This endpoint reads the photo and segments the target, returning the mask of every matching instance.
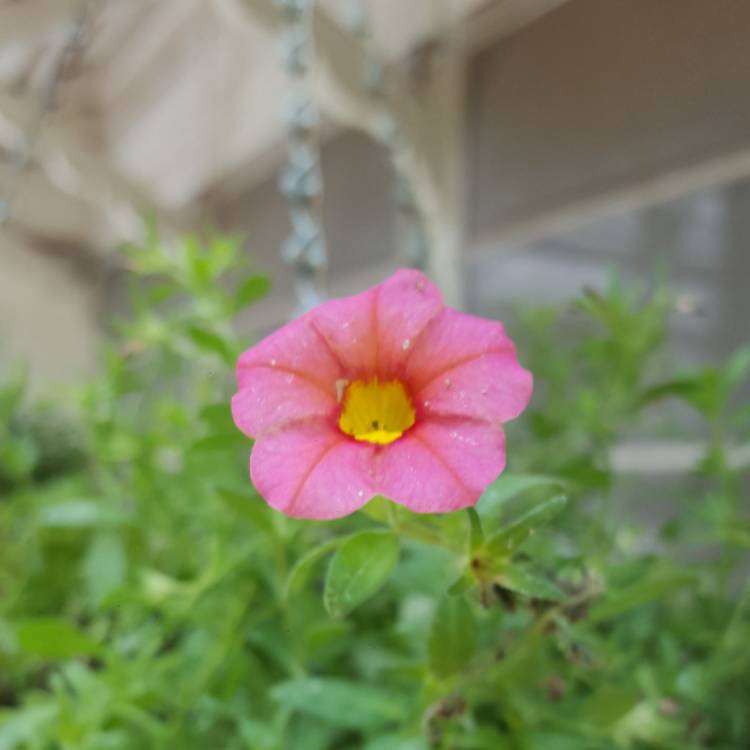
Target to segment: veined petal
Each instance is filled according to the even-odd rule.
[[[442,421],[425,420],[417,425],[398,441],[379,450],[373,461],[375,485],[380,493],[416,512],[447,512],[474,505],[488,484],[500,475],[505,463],[505,442],[502,430],[485,422],[455,419]]]
[[[441,295],[435,285],[421,272],[411,269],[401,269],[381,284],[361,294],[325,302],[311,313],[316,328],[352,379],[376,375],[386,380],[394,377],[411,355],[412,346],[430,320],[438,314],[443,306]]]
[[[412,269],[402,269],[385,281],[379,288],[376,311],[378,346],[378,370],[382,378],[389,378],[401,373],[405,364],[412,356],[413,348],[428,325],[443,309],[442,297],[436,286],[422,272]]]
[[[291,425],[275,433],[263,436],[257,440],[251,454],[250,467],[251,478],[262,497],[273,507],[289,516],[322,520],[344,516],[357,510],[377,493],[372,487],[368,471],[374,446],[355,442],[345,436],[335,427],[324,420],[312,420]]]
[[[238,392],[232,400],[232,414],[239,428],[253,438],[291,421],[313,416],[331,415],[337,408],[336,382],[341,376],[341,366],[311,326],[309,316],[305,316],[288,324],[264,339],[241,355],[237,365]]]
[[[334,418],[339,406],[335,396],[305,374],[263,366],[248,366],[243,373],[244,386],[233,396],[231,404],[232,414],[236,425],[247,435],[255,438],[292,422],[314,417]]]
[[[463,416],[495,422],[504,422],[514,418],[523,411],[530,398],[533,384],[531,374],[520,366],[516,357],[515,348],[499,322],[480,318],[447,308],[430,322],[416,343],[412,357],[407,361],[406,378],[419,407],[425,415],[436,414]]]

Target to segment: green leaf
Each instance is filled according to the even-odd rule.
[[[354,535],[343,544],[332,560],[325,583],[324,603],[327,610],[333,617],[343,617],[378,591],[386,581],[398,559],[399,549],[399,540],[395,534],[385,531],[366,531]]]
[[[124,582],[127,566],[127,562],[121,539],[116,533],[99,533],[94,538],[83,561],[82,570],[84,582],[91,598],[97,604]]]
[[[246,494],[226,487],[217,487],[217,494],[227,508],[234,514],[248,522],[252,525],[267,532],[275,533],[276,528],[273,521],[272,512],[257,494],[249,484]]]
[[[375,729],[388,723],[404,721],[408,715],[407,706],[402,698],[391,691],[381,690],[361,683],[334,679],[299,678],[278,684],[270,690],[272,699],[286,708],[299,711],[326,721],[337,726],[355,729]]]
[[[617,721],[635,706],[639,699],[639,690],[633,687],[621,687],[610,685],[604,685],[584,703],[584,712],[587,719],[598,726],[609,726]]]
[[[750,343],[736,349],[722,368],[722,382],[727,392],[729,392],[746,378],[750,372]]]
[[[431,670],[440,677],[446,677],[456,673],[463,669],[474,655],[477,646],[478,632],[477,624],[472,611],[463,597],[444,597],[436,610],[428,640],[428,657]]]
[[[538,528],[547,523],[561,512],[567,504],[567,497],[560,495],[540,503],[487,539],[484,546],[487,552],[491,558],[506,558],[512,555],[529,537]]]
[[[503,570],[498,579],[501,585],[510,590],[532,598],[556,601],[560,601],[565,598],[563,593],[552,583],[546,579],[515,566],[511,566]]]
[[[25,743],[33,742],[34,738],[38,739],[43,727],[56,719],[58,712],[57,704],[51,702],[27,706],[8,715],[0,714],[0,750],[15,750],[19,748],[29,746]]]
[[[16,635],[20,648],[30,654],[51,660],[94,655],[100,653],[101,647],[84,633],[63,620],[51,618],[43,618],[21,622],[16,629]]]
[[[343,536],[330,539],[314,548],[309,550],[296,561],[289,574],[284,587],[286,597],[298,590],[304,585],[317,562],[322,559],[325,555],[334,550],[346,541],[352,537],[349,536]]]
[[[269,277],[261,275],[256,275],[246,278],[236,292],[234,304],[235,310],[239,311],[263,298],[268,292],[271,286]]]
[[[489,486],[480,499],[476,507],[479,514],[484,520],[498,514],[500,510],[508,501],[527,490],[545,487],[563,487],[566,483],[562,478],[546,475],[525,475],[505,473]]]
[[[607,620],[618,616],[622,613],[661,598],[683,588],[694,581],[694,575],[688,572],[680,571],[660,571],[653,575],[623,588],[610,591],[607,596],[595,605],[591,610],[588,618],[590,622],[597,622]]]
[[[195,345],[200,349],[218,356],[228,364],[233,364],[235,359],[236,353],[233,348],[224,338],[217,334],[204,328],[193,325],[188,328],[188,334]]]
[[[107,526],[115,526],[125,522],[129,519],[125,514],[90,500],[73,500],[45,507],[40,511],[39,522],[40,526],[50,528],[66,528],[71,529]]]

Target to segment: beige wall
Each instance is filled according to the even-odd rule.
[[[726,157],[728,171],[743,166],[731,159],[750,150],[750,2],[746,0],[573,0],[478,55],[470,69],[471,93],[469,136],[471,184],[470,229],[477,241],[552,212],[633,188],[640,190],[650,180]],[[677,181],[676,192],[692,187]]]
[[[0,376],[16,361],[28,362],[30,369],[32,389],[40,393],[51,382],[71,382],[93,367],[95,351],[99,341],[97,316],[99,292],[98,284],[77,266],[68,261],[42,254],[14,237],[8,229],[0,232]]]

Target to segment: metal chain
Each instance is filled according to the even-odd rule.
[[[82,48],[86,28],[89,22],[93,0],[85,0],[81,5],[76,18],[70,22],[69,32],[52,67],[50,74],[44,85],[35,117],[28,132],[24,137],[20,146],[13,155],[11,168],[5,183],[0,189],[0,227],[9,221],[13,202],[17,194],[19,184],[25,172],[32,162],[47,118],[56,105],[59,88],[72,61]]]
[[[274,0],[284,13],[284,29],[282,37],[282,59],[290,84],[284,103],[284,119],[287,129],[288,161],[279,178],[279,189],[287,199],[292,227],[282,247],[282,258],[293,267],[295,292],[300,313],[310,309],[326,298],[327,252],[320,211],[322,199],[322,178],[318,137],[319,118],[310,84],[310,78],[314,52],[312,24],[313,0]]]
[[[405,141],[402,129],[389,98],[385,82],[385,66],[373,37],[366,0],[347,0],[344,9],[344,21],[351,34],[361,42],[365,55],[361,72],[362,85],[371,98],[379,114],[376,130],[377,137],[388,150],[394,176],[393,202],[397,218],[397,234],[400,253],[406,265],[425,270],[429,260],[429,242],[422,215],[416,200],[411,181],[401,166],[403,161],[401,157],[405,148]]]

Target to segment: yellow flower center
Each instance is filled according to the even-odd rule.
[[[397,380],[381,382],[376,377],[366,380],[357,380],[347,385],[343,395],[341,414],[339,420],[339,426],[342,431],[360,441],[364,441],[380,445],[387,445],[397,439],[415,423],[415,412],[410,398],[402,383]]]

